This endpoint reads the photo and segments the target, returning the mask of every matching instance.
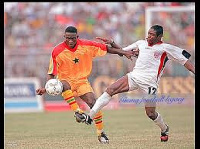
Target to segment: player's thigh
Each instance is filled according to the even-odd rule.
[[[108,94],[112,96],[118,93],[127,92],[129,90],[128,77],[127,75],[126,75],[122,77],[112,84],[106,89],[106,92],[108,92]]]
[[[129,91],[133,91],[134,90],[139,89],[139,86],[134,77],[135,77],[132,72],[131,72],[127,74],[128,80]]]
[[[63,91],[65,91],[71,89],[71,87],[70,83],[66,80],[60,80],[63,85]]]
[[[88,81],[84,81],[84,82],[79,83],[79,87],[77,89],[77,94],[81,99],[87,103],[89,107],[92,107],[94,104],[96,100],[95,101],[95,96],[93,92],[93,90],[89,82]]]

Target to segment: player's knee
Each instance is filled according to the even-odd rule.
[[[91,109],[94,105],[96,101],[94,94],[90,92],[91,93],[87,93],[79,97],[84,100]]]
[[[108,87],[106,90],[107,93],[111,96],[115,95],[114,94],[115,89],[111,87]]]
[[[157,116],[155,111],[153,111],[147,110],[146,113],[149,118],[153,120],[155,120]]]
[[[91,109],[94,105],[96,101],[94,100],[96,99],[91,99],[87,100],[89,99],[84,99],[84,100],[90,108]]]
[[[71,88],[70,84],[66,81],[65,80],[61,80],[61,81],[63,85],[63,92],[67,90],[70,90]]]
[[[95,102],[96,101],[92,101],[87,103],[90,108],[90,109],[94,106]]]

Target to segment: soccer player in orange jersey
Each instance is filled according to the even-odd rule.
[[[92,108],[96,100],[94,95],[93,90],[87,78],[88,78],[91,72],[92,68],[92,61],[94,57],[100,56],[104,56],[107,52],[109,53],[123,55],[130,59],[133,55],[133,51],[125,51],[111,47],[103,43],[99,43],[94,41],[82,39],[78,38],[77,30],[74,26],[70,26],[65,29],[65,33],[64,35],[65,41],[62,42],[55,46],[53,50],[51,55],[48,73],[47,80],[54,78],[56,76],[63,84],[63,90],[62,95],[66,102],[70,105],[71,109],[75,112],[75,115],[77,122],[82,122],[82,119],[78,119],[84,113],[79,107],[74,97],[79,97],[86,102],[89,107]],[[98,140],[102,143],[110,143],[108,138],[103,130],[102,112],[100,110],[94,118],[95,125],[97,129]],[[36,94],[41,95],[46,92],[45,88],[40,88],[36,90]]]

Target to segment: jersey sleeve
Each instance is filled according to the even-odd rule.
[[[130,45],[129,45],[126,47],[122,48],[122,50],[126,51],[130,51],[138,47],[138,45],[142,43],[143,41],[144,40],[139,40],[135,42]]]
[[[191,55],[185,50],[176,46],[168,44],[166,44],[165,47],[166,52],[169,59],[174,60],[178,62],[183,65],[184,65]]]
[[[49,65],[48,73],[47,74],[57,75],[57,69],[56,60],[54,55],[54,51],[53,51],[50,58]]]
[[[92,42],[92,48],[93,46],[92,55],[93,57],[104,56],[107,52],[107,48],[106,44],[96,42]]]

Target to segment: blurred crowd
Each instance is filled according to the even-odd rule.
[[[169,6],[173,7],[182,6],[187,6],[194,5],[194,3],[182,2],[100,2],[52,2],[20,2],[4,3],[4,40],[5,72],[4,77],[39,77],[40,79],[44,79],[48,68],[49,57],[53,47],[63,40],[63,35],[65,28],[69,25],[73,25],[77,27],[80,38],[83,38],[95,40],[97,36],[113,38],[115,41],[123,46],[130,44],[139,39],[145,39],[145,9],[149,6],[160,6],[158,7]],[[165,33],[164,37],[164,41],[179,46],[188,50],[193,55],[192,59],[194,63],[194,40],[195,35],[194,16],[194,12],[168,13],[163,12],[153,14],[153,18],[152,23],[160,24],[164,26]],[[131,70],[134,64],[127,62],[127,60],[118,58],[117,56],[113,56],[109,58],[98,59],[103,62],[99,65],[96,60],[94,63],[95,67],[92,76],[96,77],[102,73],[107,75],[112,74],[114,78]],[[108,70],[100,71],[103,63],[110,64]],[[173,68],[166,68],[166,75],[173,75]],[[116,60],[116,66],[112,66]]]

